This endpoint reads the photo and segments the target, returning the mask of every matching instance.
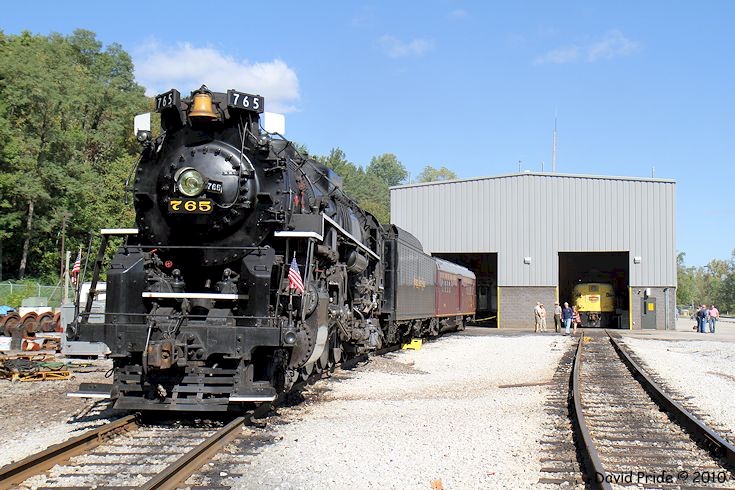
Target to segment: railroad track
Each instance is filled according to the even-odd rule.
[[[584,468],[578,460],[575,442],[575,436],[571,420],[572,413],[569,405],[570,382],[573,368],[576,349],[569,345],[565,351],[556,369],[551,382],[551,388],[545,402],[546,414],[544,436],[540,441],[543,451],[540,457],[541,467],[538,481],[539,485],[547,485],[554,488],[563,485],[567,488],[584,488]]]
[[[735,488],[735,448],[667,395],[634,361],[616,339],[605,332],[585,332],[578,344],[572,376],[571,405],[578,446],[585,465],[587,482],[591,487],[607,489],[628,486],[639,488]]]
[[[225,445],[238,436],[247,418],[238,417],[228,423],[212,424],[202,424],[196,421],[189,424],[171,423],[144,424],[137,415],[130,415],[105,425],[0,469],[0,489],[37,487],[50,488],[91,488],[97,486],[121,488],[173,489],[204,464]]]
[[[0,469],[0,490],[15,488],[90,488],[98,486],[119,488],[174,489],[184,484],[191,475],[197,475],[198,479],[213,480],[204,466],[226,445],[235,440],[242,431],[242,427],[263,416],[273,408],[271,404],[264,404],[245,415],[217,426],[197,421],[182,424],[177,422],[144,424],[139,414],[129,415],[89,431]],[[308,379],[298,383],[288,392],[280,395],[273,406],[281,404],[291,395],[329,373],[314,373]],[[349,370],[370,357],[365,353],[341,363],[338,369]],[[370,355],[380,355],[400,349],[399,344],[378,350]],[[253,440],[238,445],[248,453]],[[238,476],[229,471],[224,473],[228,479]],[[218,484],[215,488],[229,488]]]

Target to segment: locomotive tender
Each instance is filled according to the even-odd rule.
[[[213,94],[204,85],[185,99],[175,89],[154,98],[161,118],[161,135],[153,140],[149,127],[137,133],[143,149],[132,188],[137,230],[105,230],[92,284],[97,280],[109,234],[128,233],[107,270],[106,306],[103,323],[91,323],[88,308],[68,330],[71,339],[105,342],[112,351],[113,385],[82,386],[76,395],[114,398],[118,409],[204,411],[236,410],[245,404],[271,401],[299,380],[328,369],[345,359],[406,340],[462,328],[475,311],[475,276],[470,270],[425,254],[418,239],[394,225],[382,225],[343,192],[339,175],[298,151],[290,141],[261,129],[264,97],[231,90]]]

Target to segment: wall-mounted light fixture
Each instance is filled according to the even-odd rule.
[[[524,264],[531,264],[532,260],[533,259],[529,256],[526,257],[525,256],[523,260]]]
[[[634,264],[640,264],[642,259],[641,256],[634,256],[633,260]]]

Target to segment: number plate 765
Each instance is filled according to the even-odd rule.
[[[168,209],[170,213],[191,214],[210,214],[213,210],[213,204],[211,200],[207,199],[173,199],[169,201]]]

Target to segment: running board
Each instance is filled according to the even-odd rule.
[[[233,395],[229,397],[229,402],[273,402],[276,398],[276,394],[272,395],[242,395],[244,396],[237,395]]]
[[[241,300],[248,299],[248,295],[244,294],[214,293],[190,293],[180,292],[182,293],[174,292],[142,292],[142,298],[176,299],[201,299],[224,300]]]
[[[243,392],[239,393],[231,393],[228,400],[232,403],[247,402],[271,402],[277,399],[277,392],[273,387],[265,383],[257,382],[253,385],[242,387]]]
[[[77,391],[67,393],[67,397],[102,399],[112,399],[112,384],[86,383],[81,383]]]

